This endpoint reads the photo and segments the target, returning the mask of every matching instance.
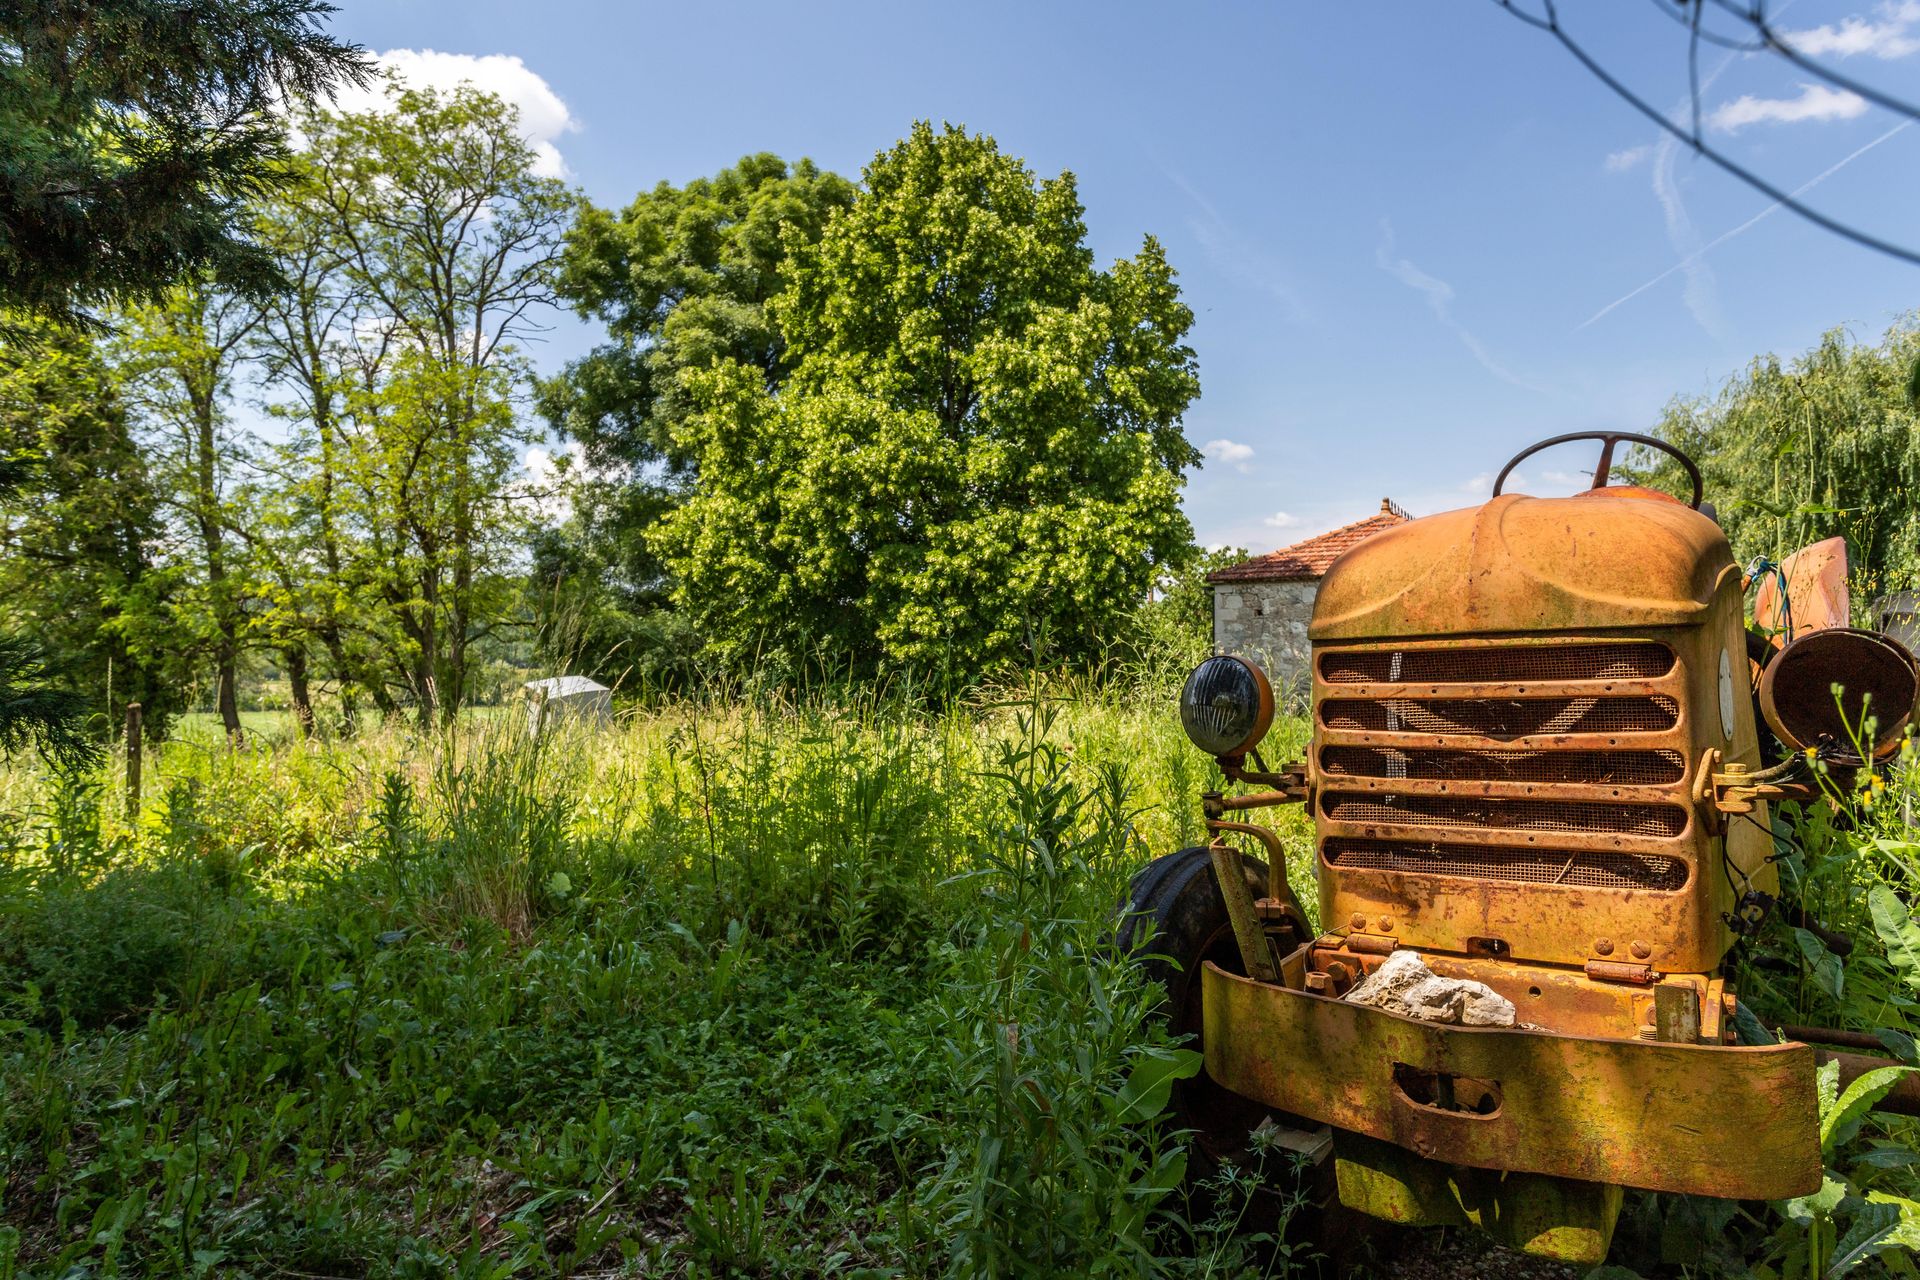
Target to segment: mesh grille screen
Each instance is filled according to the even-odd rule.
[[[1334,651],[1323,654],[1320,660],[1321,677],[1330,683],[1406,682],[1494,682],[1647,679],[1663,676],[1674,666],[1674,655],[1666,646],[1652,641],[1615,644],[1595,643],[1362,652]]]
[[[1331,839],[1325,842],[1324,858],[1336,868],[1370,869],[1497,881],[1568,885],[1577,887],[1643,889],[1670,892],[1683,888],[1688,878],[1688,866],[1678,859],[1659,855],[1625,853],[1614,851],[1567,851],[1502,848],[1472,845],[1419,844],[1360,840]]]
[[[1669,697],[1590,697],[1534,699],[1396,699],[1376,700],[1326,699],[1322,705],[1322,723],[1332,729],[1476,735],[1504,739],[1543,734],[1630,732],[1659,732],[1672,729],[1677,722],[1677,706]]]
[[[1386,823],[1443,827],[1472,827],[1569,832],[1600,832],[1666,838],[1679,836],[1686,828],[1687,812],[1672,805],[1641,805],[1444,796],[1367,796],[1330,793],[1322,798],[1322,812],[1331,820],[1354,823]]]
[[[1685,774],[1685,759],[1676,751],[1560,752],[1471,751],[1438,749],[1382,749],[1332,745],[1321,752],[1321,766],[1328,775],[1411,779],[1504,781],[1606,785],[1665,785],[1679,782]]]

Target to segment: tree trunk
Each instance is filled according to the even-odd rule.
[[[217,677],[217,707],[230,745],[239,746],[244,739],[237,703],[237,666],[234,652],[235,646],[230,639],[223,637],[216,655]]]
[[[307,652],[303,646],[296,644],[284,648],[283,655],[289,685],[292,708],[299,735],[303,740],[311,737],[314,730],[314,715],[310,695]]]

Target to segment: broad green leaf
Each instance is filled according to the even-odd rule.
[[[1890,1028],[1882,1028],[1875,1031],[1875,1035],[1887,1050],[1910,1064],[1920,1062],[1920,1048],[1913,1037],[1902,1031]]]
[[[1887,885],[1876,885],[1868,892],[1868,905],[1874,928],[1887,951],[1887,957],[1910,987],[1920,991],[1920,925],[1915,924],[1911,908]]]
[[[1844,969],[1840,959],[1827,950],[1819,938],[1807,930],[1795,928],[1793,932],[1799,949],[1816,983],[1837,1002],[1842,998],[1844,987]]]
[[[1861,1262],[1891,1246],[1891,1238],[1901,1225],[1901,1210],[1894,1205],[1881,1202],[1856,1201],[1857,1209],[1837,1245],[1826,1276],[1843,1275]]]
[[[1914,1074],[1918,1069],[1906,1066],[1890,1066],[1866,1072],[1850,1083],[1840,1094],[1831,1108],[1823,1108],[1821,1123],[1821,1147],[1823,1152],[1829,1152],[1851,1140],[1857,1133],[1861,1122],[1874,1103],[1883,1097],[1905,1077]]]
[[[1828,1061],[1816,1069],[1816,1089],[1819,1112],[1823,1118],[1832,1111],[1839,1097],[1839,1065],[1837,1061]]]
[[[1798,1197],[1780,1204],[1782,1213],[1794,1222],[1806,1225],[1818,1219],[1829,1219],[1848,1194],[1849,1189],[1846,1183],[1827,1173],[1820,1188],[1808,1196]]]
[[[1159,1115],[1167,1106],[1172,1086],[1177,1080],[1189,1078],[1199,1070],[1203,1060],[1201,1054],[1192,1050],[1178,1049],[1143,1057],[1137,1062],[1115,1101],[1115,1117],[1124,1124],[1140,1123]]]
[[[1899,1211],[1899,1223],[1888,1239],[1888,1243],[1912,1251],[1920,1252],[1920,1202],[1878,1191],[1869,1191],[1866,1197],[1869,1203],[1891,1205]]]

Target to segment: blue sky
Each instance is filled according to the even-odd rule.
[[[658,180],[685,181],[764,149],[853,175],[920,117],[985,131],[1041,173],[1075,172],[1095,250],[1105,259],[1133,252],[1147,231],[1163,239],[1193,311],[1203,394],[1187,416],[1187,435],[1213,455],[1188,484],[1186,505],[1201,540],[1263,550],[1370,513],[1387,494],[1419,515],[1472,503],[1508,455],[1538,437],[1590,428],[1646,429],[1670,397],[1710,392],[1760,352],[1797,353],[1835,325],[1871,340],[1920,299],[1920,270],[1843,242],[1781,210],[1760,217],[1771,202],[1676,146],[1589,76],[1550,39],[1482,0],[1207,4],[587,3],[582,0],[344,0],[333,28],[421,79],[470,78],[521,103],[527,131],[593,201],[616,208]],[[1883,237],[1920,246],[1920,127],[1817,86],[1777,58],[1702,49],[1703,107],[1713,141],[1789,190],[1828,172],[1805,198]],[[1920,98],[1920,0],[1775,0],[1775,23],[1840,71],[1910,98]],[[1561,0],[1563,23],[1651,101],[1674,108],[1686,100],[1687,43],[1665,0]],[[1527,472],[1531,492],[1564,489],[1592,459],[1570,449]],[[562,323],[537,356],[549,370],[594,340],[590,328]]]

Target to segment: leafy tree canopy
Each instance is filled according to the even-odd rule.
[[[1771,355],[1758,358],[1714,397],[1676,400],[1669,405],[1654,433],[1687,451],[1702,467],[1707,490],[1741,560],[1762,554],[1776,560],[1811,541],[1845,535],[1857,586],[1869,593],[1920,586],[1920,418],[1907,393],[1908,378],[1920,351],[1920,325],[1910,316],[1891,327],[1877,345],[1856,342],[1838,328],[1825,334],[1815,348],[1788,362]],[[1678,481],[1678,466],[1655,456],[1647,476]]]
[[[658,686],[684,671],[696,646],[685,618],[665,612],[670,580],[646,533],[678,502],[690,474],[692,451],[675,444],[675,426],[692,412],[682,374],[724,359],[758,371],[768,388],[778,387],[789,371],[783,337],[764,306],[783,286],[789,242],[816,242],[829,216],[853,203],[854,184],[803,159],[795,164],[764,152],[679,188],[663,182],[618,214],[588,207],[569,234],[558,282],[561,295],[582,314],[607,324],[611,340],[540,386],[539,408],[556,429],[582,444],[587,474],[566,476],[573,513],[564,526],[538,539],[534,563],[542,649],[548,661],[615,681],[629,677]]]
[[[725,358],[759,369],[771,386],[785,374],[784,340],[765,315],[765,304],[781,286],[789,236],[806,243],[817,239],[829,215],[852,204],[854,185],[803,160],[793,164],[763,152],[743,158],[734,167],[676,188],[665,182],[638,197],[619,215],[589,206],[568,235],[558,292],[582,314],[605,321],[613,338],[542,387],[541,409],[555,426],[583,443],[595,466],[635,466],[687,459],[673,448],[671,424],[688,412],[678,374]]]
[[[699,479],[688,501],[663,521],[654,539],[676,578],[678,598],[707,633],[733,652],[820,650],[861,667],[896,662],[943,664],[964,672],[1014,656],[1029,626],[1044,627],[1063,654],[1097,649],[1104,631],[1143,599],[1161,564],[1181,556],[1192,532],[1177,503],[1185,469],[1199,460],[1179,423],[1199,387],[1194,356],[1183,340],[1192,320],[1157,241],[1105,271],[1094,266],[1072,175],[1041,181],[988,137],[922,123],[865,170],[865,189],[813,245],[789,232],[786,285],[768,306],[792,369],[784,388],[770,390],[763,368],[735,358],[683,376],[695,411],[673,428],[673,445],[693,459]]]
[[[71,319],[99,302],[149,296],[195,269],[208,268],[230,283],[260,288],[278,279],[269,257],[243,234],[241,204],[271,186],[287,150],[271,111],[289,99],[311,99],[343,81],[363,82],[369,68],[359,49],[328,37],[318,25],[333,7],[317,0],[15,0],[0,8],[0,304]]]

